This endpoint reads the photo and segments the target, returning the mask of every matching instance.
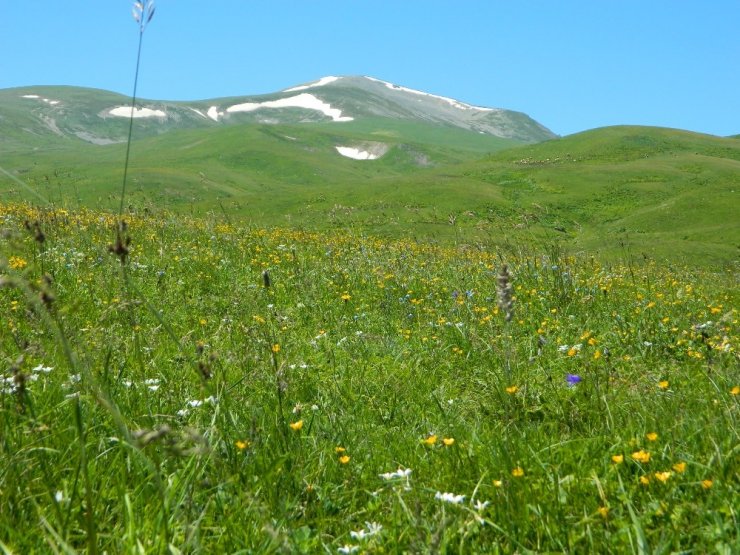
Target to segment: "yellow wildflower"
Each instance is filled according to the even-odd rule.
[[[345,452],[346,450],[344,447],[338,446],[336,447],[335,448],[335,453],[340,454]]]
[[[525,472],[524,471],[521,467],[517,467],[513,469],[511,473],[513,477],[520,477],[524,476]]]
[[[453,438],[443,438],[443,444],[446,446],[450,446],[454,444],[455,443],[455,439]]]
[[[278,353],[281,349],[280,345],[276,343],[277,344],[273,344],[271,349],[273,353]]]
[[[351,298],[351,296],[347,293],[346,292],[341,295],[341,299],[346,302],[347,300],[348,302]]]
[[[346,464],[350,461],[351,457],[348,455],[343,455],[338,459],[341,464]]]
[[[21,269],[25,268],[28,264],[26,260],[20,257],[16,256],[11,256],[8,260],[11,269]]]
[[[658,434],[655,432],[649,432],[651,433],[647,433],[645,437],[650,441],[656,441],[658,438]]]
[[[707,490],[711,488],[713,485],[713,481],[709,479],[706,479],[701,482],[702,488]]]
[[[493,480],[493,485],[498,488],[502,486],[503,483],[502,480]]]
[[[243,451],[244,450],[250,446],[250,442],[246,440],[238,440],[234,443],[238,449]]]
[[[736,396],[740,394],[740,386],[734,386],[730,391],[731,394]]]
[[[602,506],[597,509],[598,513],[600,514],[602,518],[606,519],[608,517],[609,509],[608,507]]]
[[[433,434],[423,440],[424,445],[432,446],[436,444],[438,437],[437,435]]]
[[[612,455],[611,459],[613,463],[617,464],[621,464],[624,460],[624,455],[620,454],[616,455]]]
[[[299,421],[289,423],[289,426],[292,430],[297,431],[301,430],[303,426],[303,420],[297,420]]]
[[[678,473],[682,473],[685,472],[687,466],[685,462],[681,462],[674,464],[672,467],[674,471]]]
[[[640,450],[635,452],[631,455],[634,460],[641,463],[645,463],[649,462],[651,457],[650,453],[643,450]]]
[[[665,390],[668,389],[669,385],[669,382],[666,380],[662,380],[658,382],[658,386],[661,390]]]
[[[650,482],[650,478],[648,477],[650,476],[644,475],[640,477],[639,480],[642,485],[648,485]]]
[[[506,392],[509,394],[515,394],[518,390],[519,389],[518,386],[514,385],[513,385],[506,388]]]
[[[664,483],[666,483],[671,476],[673,474],[669,471],[665,471],[661,472],[657,472],[655,473],[655,477],[659,480]]]

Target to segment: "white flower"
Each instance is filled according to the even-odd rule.
[[[367,532],[363,529],[356,531],[350,531],[350,535],[353,539],[362,540],[363,540],[368,536]]]
[[[204,401],[195,399],[187,402],[187,406],[188,405],[193,408],[201,406],[204,403],[202,402]]]
[[[473,505],[476,511],[480,512],[484,510],[487,506],[489,506],[490,502],[488,501],[483,502],[479,500],[476,500]]]
[[[369,536],[373,536],[378,534],[382,531],[383,527],[379,523],[373,522],[369,522],[365,522],[367,534]]]
[[[148,386],[151,391],[156,391],[158,390],[160,386],[158,385],[151,385],[149,386]]]
[[[349,554],[354,553],[359,550],[359,546],[346,544],[338,549],[338,552],[344,554]]]
[[[411,468],[403,469],[399,468],[398,471],[385,473],[378,475],[382,478],[386,480],[391,480],[399,478],[408,478],[412,472]]]
[[[49,373],[53,370],[53,367],[47,367],[42,364],[39,364],[39,365],[33,368],[32,371],[38,373],[44,373],[48,374]]]
[[[154,385],[158,385],[160,382],[160,380],[156,378],[150,378],[152,379],[147,379],[144,381],[145,385],[149,385],[147,386]]]
[[[189,415],[189,410],[187,409],[180,409],[177,413],[178,416],[183,418]]]
[[[65,497],[64,492],[60,490],[57,490],[54,496],[57,503],[61,503],[67,500]]]
[[[465,496],[463,495],[456,495],[452,493],[447,493],[449,492],[442,493],[438,491],[435,495],[435,499],[441,500],[441,501],[453,504],[460,504],[464,502]]]

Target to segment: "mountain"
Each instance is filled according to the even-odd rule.
[[[369,77],[325,77],[317,81],[265,95],[224,98],[187,102],[139,100],[134,111],[136,136],[143,137],[161,134],[178,129],[205,128],[246,123],[283,124],[329,122],[337,126],[362,126],[380,120],[419,123],[444,129],[456,129],[513,141],[528,143],[554,138],[553,133],[523,113],[500,109],[474,106],[452,99],[403,87]],[[35,147],[59,144],[70,138],[100,145],[125,141],[128,130],[128,117],[131,113],[130,98],[106,91],[69,87],[41,87],[37,86],[0,90],[0,149],[19,149],[31,144]]]

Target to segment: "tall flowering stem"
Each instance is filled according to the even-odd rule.
[[[138,78],[143,38],[144,32],[148,24],[153,18],[155,11],[154,0],[138,0],[133,3],[132,13],[134,20],[139,24],[139,36],[135,74],[130,116],[129,121],[129,125],[122,186],[119,210],[119,220],[123,213],[128,168],[133,127],[134,113],[137,94]],[[119,226],[118,234],[120,235],[121,231]]]

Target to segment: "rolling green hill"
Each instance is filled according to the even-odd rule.
[[[736,261],[739,242],[736,192],[740,183],[740,143],[734,138],[722,138],[670,129],[639,127],[603,128],[529,145],[514,140],[422,118],[366,116],[339,123],[330,119],[265,124],[233,118],[224,126],[215,121],[192,125],[184,118],[167,117],[166,133],[154,119],[136,118],[126,203],[130,210],[216,212],[227,218],[262,225],[285,225],[315,229],[352,229],[383,236],[411,236],[433,241],[470,243],[502,248],[562,248],[612,258],[657,258],[692,264],[728,264]],[[64,133],[42,132],[23,108],[25,102],[73,94],[76,90],[47,90],[36,99],[18,98],[16,103],[2,101],[3,118],[20,122],[3,140],[1,165],[54,204],[71,207],[91,206],[114,211],[118,206],[125,149],[124,144],[91,144]],[[34,198],[19,182],[0,175],[0,194],[11,201]],[[354,160],[339,154],[338,146],[380,156],[373,160]],[[104,95],[86,108],[95,112],[124,98]],[[329,100],[339,107],[342,87],[325,85]],[[344,110],[351,110],[350,95],[345,92]],[[28,136],[38,140],[33,150],[28,147]],[[107,123],[119,126],[128,120],[119,118]],[[451,99],[432,99],[443,106]],[[284,98],[302,91],[281,92]],[[77,100],[91,103],[89,94]]]

